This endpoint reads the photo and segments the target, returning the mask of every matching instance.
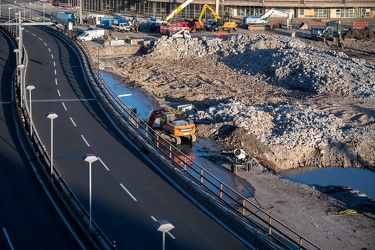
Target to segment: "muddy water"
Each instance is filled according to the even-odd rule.
[[[292,170],[283,171],[279,174],[287,179],[298,182],[308,184],[316,184],[322,186],[344,186],[349,187],[354,190],[357,190],[363,193],[372,198],[375,198],[375,172],[366,169],[350,168],[332,167],[334,168],[308,168]]]
[[[232,173],[226,163],[228,162],[222,154],[220,154],[221,148],[207,140],[199,139],[199,141],[193,144],[184,142],[178,148],[186,155],[194,159],[194,161],[213,175],[245,197],[253,197],[255,190],[248,182]],[[101,71],[100,73],[103,78],[116,95],[119,96],[123,95],[122,99],[126,105],[137,109],[137,115],[142,119],[147,121],[152,110],[158,108],[158,102],[154,100],[154,98],[150,97],[139,88],[135,88],[131,86],[127,86],[122,80],[120,76],[106,72]]]

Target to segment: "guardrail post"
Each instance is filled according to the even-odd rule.
[[[157,135],[156,138],[156,145],[158,149],[159,147],[159,135]]]
[[[170,144],[169,149],[169,158],[172,159],[172,147]]]
[[[220,200],[224,199],[223,198],[222,195],[223,197],[223,190],[222,192],[223,185],[221,181],[220,184],[220,193],[219,197],[220,195]]]
[[[201,169],[200,172],[200,183],[203,184],[203,169]]]
[[[272,233],[272,225],[271,227],[272,222],[272,218],[273,217],[269,216],[269,220],[268,225],[269,223],[268,228],[269,226],[268,230],[268,234],[271,235]]]
[[[243,199],[242,206],[242,215],[245,216],[245,211],[246,201],[247,200]]]

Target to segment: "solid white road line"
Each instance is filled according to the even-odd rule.
[[[98,158],[97,156],[98,159],[106,169],[108,171],[110,171],[108,167],[106,165],[99,156]]]
[[[122,183],[120,183],[121,186],[128,194],[134,201],[137,201],[135,197],[128,191]]]
[[[8,242],[9,246],[11,250],[14,250],[14,248],[10,239],[5,228],[3,228],[3,231],[6,238]]]
[[[82,134],[81,137],[87,145],[89,148],[90,146],[90,145],[84,137]]]

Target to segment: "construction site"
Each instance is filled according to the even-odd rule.
[[[237,175],[249,182],[256,190],[254,200],[260,207],[295,229],[304,233],[308,238],[327,249],[374,248],[375,206],[374,200],[359,192],[346,187],[323,187],[300,184],[281,178],[276,172],[286,169],[314,166],[326,168],[334,166],[375,169],[375,161],[373,150],[375,143],[374,131],[375,127],[375,59],[374,34],[372,29],[348,29],[342,36],[342,45],[336,40],[311,38],[310,31],[301,30],[295,22],[290,30],[277,28],[269,31],[253,31],[238,27],[236,32],[191,33],[189,38],[161,36],[151,32],[129,33],[130,39],[144,42],[122,46],[91,46],[92,57],[104,65],[106,70],[115,74],[126,86],[140,89],[159,102],[192,103],[199,110],[195,118],[197,141],[201,138],[208,139],[230,151],[241,147],[249,156],[252,171],[239,171]],[[356,216],[344,214],[347,209],[355,210]],[[113,33],[120,40],[126,35]]]

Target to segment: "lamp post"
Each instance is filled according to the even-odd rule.
[[[87,154],[83,156],[83,160],[89,163],[89,232],[91,233],[92,218],[91,214],[92,216],[92,170],[91,166],[93,162],[97,161],[99,159],[93,154]]]
[[[129,106],[131,110],[131,100],[132,94],[131,93],[129,94],[122,94],[118,95],[119,98],[124,97],[130,97],[130,102]]]
[[[131,100],[132,94],[131,93],[129,94],[122,94],[118,95],[119,98],[124,97],[130,97],[130,105],[129,105],[131,108]]]
[[[15,9],[15,16],[17,11],[16,8],[17,10],[17,4],[16,6],[17,1],[14,1]]]
[[[31,6],[31,2],[29,2],[29,13],[30,11],[29,15],[30,21],[32,19],[32,15]]]
[[[166,220],[157,220],[153,225],[153,226],[157,231],[162,232],[162,250],[165,250],[165,234],[174,228],[176,228],[173,225]]]
[[[8,7],[8,19],[9,17],[8,22],[10,22],[10,13],[11,7]]]
[[[33,129],[32,131],[33,126],[32,113],[32,106],[31,91],[35,89],[35,86],[33,85],[28,85],[27,84],[26,89],[29,90],[29,105],[30,121],[30,137],[32,137]]]
[[[22,109],[23,95],[22,97],[23,93],[22,89],[23,77],[23,71],[25,67],[25,65],[21,64],[19,65],[17,65],[17,67],[19,70],[19,79],[17,79],[18,83],[18,85],[20,92],[20,106]]]
[[[50,113],[47,113],[46,117],[51,120],[51,170],[50,175],[51,173],[51,177],[52,179],[53,171],[53,120],[59,116],[57,114],[53,112],[48,112]]]
[[[2,9],[1,0],[0,1],[0,18],[2,14]]]
[[[14,49],[13,52],[16,53],[16,63],[18,66],[19,62],[19,55],[18,54],[20,50],[18,49]]]
[[[43,4],[43,24],[45,21],[45,4]]]

